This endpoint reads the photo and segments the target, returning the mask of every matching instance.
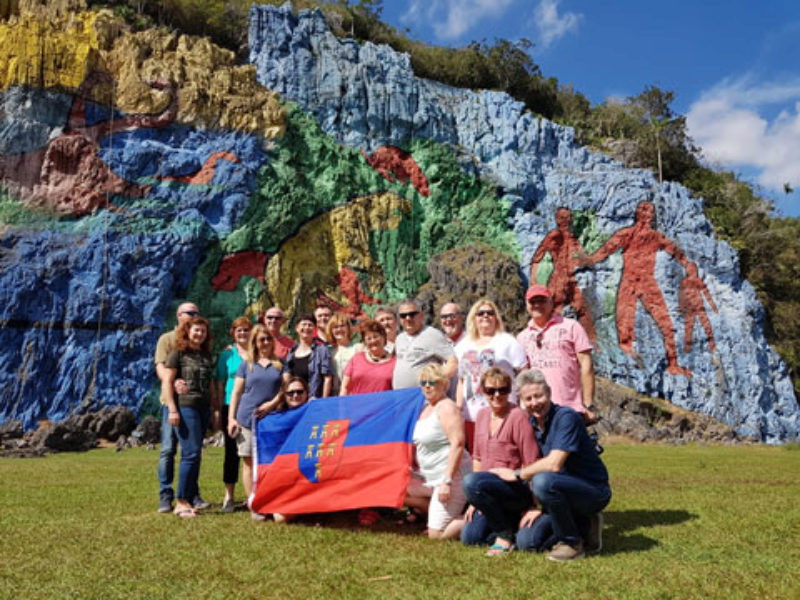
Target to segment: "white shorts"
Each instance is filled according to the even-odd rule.
[[[457,518],[463,513],[466,501],[460,476],[455,478],[450,486],[451,490],[450,498],[447,503],[442,503],[438,498],[438,486],[432,488],[424,485],[423,481],[419,476],[412,474],[407,490],[407,494],[412,497],[429,498],[428,519],[427,525],[430,530],[443,531],[451,521]]]

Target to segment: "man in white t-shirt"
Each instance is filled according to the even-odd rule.
[[[432,362],[436,362],[444,365],[444,374],[449,380],[456,374],[458,365],[452,345],[445,335],[440,331],[432,327],[424,325],[424,317],[418,301],[410,299],[401,302],[398,306],[398,314],[403,331],[397,337],[395,348],[397,360],[393,376],[393,390],[418,386],[418,374],[425,365]]]

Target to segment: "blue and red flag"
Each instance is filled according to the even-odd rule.
[[[414,427],[425,400],[419,387],[393,391],[318,399],[292,410],[268,415],[257,422],[255,428],[256,483],[250,507],[256,512],[295,514],[336,511],[367,507],[401,507],[409,479]]]

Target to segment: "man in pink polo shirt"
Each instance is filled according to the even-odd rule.
[[[541,370],[552,390],[552,400],[557,404],[570,407],[580,413],[587,424],[595,422],[597,417],[593,402],[595,382],[591,352],[593,347],[586,332],[578,321],[564,317],[554,311],[553,299],[547,286],[535,284],[528,289],[526,295],[527,310],[531,318],[526,329],[518,334],[517,340],[526,352],[530,368]]]

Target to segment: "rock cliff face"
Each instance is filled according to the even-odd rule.
[[[739,277],[736,254],[727,244],[716,241],[702,211],[702,200],[691,197],[683,187],[669,183],[659,185],[648,171],[631,170],[575,144],[572,131],[524,112],[521,104],[502,93],[456,89],[414,77],[408,57],[386,47],[338,40],[327,27],[320,12],[295,15],[287,8],[254,7],[251,12],[250,55],[263,85],[298,103],[317,119],[323,129],[343,144],[371,151],[386,144],[406,148],[422,137],[459,149],[462,167],[497,185],[501,197],[510,207],[508,222],[522,250],[520,266],[526,274],[548,284],[566,313],[577,315],[597,340],[596,364],[598,372],[642,392],[664,396],[678,405],[710,414],[736,427],[740,433],[776,440],[798,435],[798,406],[784,365],[767,345],[762,332],[763,313],[750,286]],[[556,209],[567,207],[560,230],[556,223]]]
[[[440,296],[460,296],[465,303],[495,287],[508,324],[524,322],[519,296],[530,279],[548,283],[563,312],[580,318],[597,342],[596,370],[616,381],[719,418],[740,432],[773,442],[798,437],[798,407],[784,366],[763,340],[761,310],[749,285],[739,278],[735,252],[714,240],[700,203],[678,185],[658,185],[646,171],[632,171],[574,144],[572,131],[522,112],[522,106],[503,94],[455,89],[413,77],[408,58],[387,48],[335,39],[320,14],[261,7],[251,10],[251,66],[235,66],[232,55],[202,39],[150,31],[131,34],[108,13],[83,11],[80,3],[21,3],[20,15],[0,22],[0,422],[17,417],[29,429],[41,418],[58,420],[74,413],[121,404],[143,413],[153,406],[152,354],[158,335],[174,325],[174,308],[183,297],[195,301],[211,320],[216,348],[225,347],[230,320],[279,302],[291,317],[321,302],[358,319],[383,304],[418,292],[432,306]]]

